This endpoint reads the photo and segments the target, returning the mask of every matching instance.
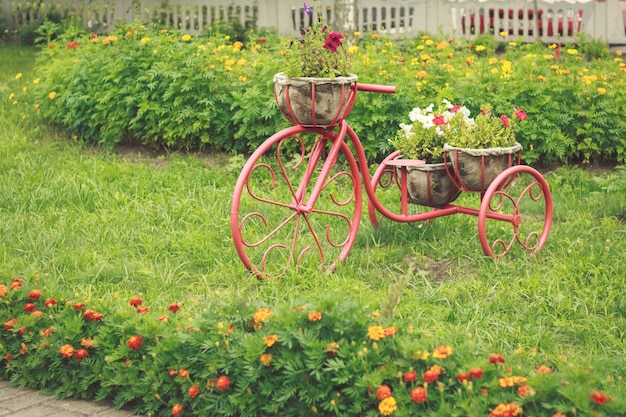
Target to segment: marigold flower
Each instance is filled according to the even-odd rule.
[[[5,296],[8,290],[9,289],[5,286],[7,285],[0,284],[0,297],[1,297]]]
[[[21,280],[17,278],[13,278],[10,287],[11,290],[17,290],[21,288]]]
[[[130,306],[137,307],[141,305],[142,303],[142,299],[138,297],[134,297],[129,300],[129,302]]]
[[[178,417],[183,412],[183,408],[182,404],[178,403],[172,407],[172,416],[174,417]],[[189,36],[188,34],[187,36]]]
[[[339,344],[335,342],[331,342],[331,343],[327,345],[326,350],[327,353],[331,355],[337,354],[336,353],[336,351],[339,350],[340,346]]]
[[[469,373],[464,373],[462,372],[457,374],[456,379],[460,382],[467,381],[471,380],[469,379],[471,378]]]
[[[489,363],[491,364],[495,364],[497,365],[498,363],[503,364],[505,363],[505,360],[503,356],[499,354],[492,354],[489,358]]]
[[[590,400],[598,405],[602,405],[606,403],[611,401],[611,398],[608,398],[603,392],[597,391],[590,397]]]
[[[606,94],[607,90],[606,89],[602,87],[598,87],[597,91],[599,95],[603,95]]]
[[[544,365],[540,365],[535,368],[535,372],[538,374],[542,374],[543,375],[552,373],[552,368],[548,367]]]
[[[48,337],[53,333],[53,329],[52,327],[48,327],[48,328],[41,330],[40,329],[40,334],[43,338],[47,338]]]
[[[411,398],[411,400],[415,403],[422,403],[426,401],[427,397],[427,392],[425,388],[420,386],[413,389],[410,394]]]
[[[178,303],[171,303],[168,308],[169,311],[174,312],[178,312],[180,309],[180,305],[179,307]]]
[[[50,92],[48,96],[51,100],[55,98],[56,97],[56,93],[57,92],[54,91]]]
[[[384,335],[385,337],[389,337],[394,335],[398,333],[398,332],[397,328],[393,326],[390,326],[384,329]]]
[[[566,415],[559,413],[557,413],[552,416],[553,417],[567,417]]]
[[[145,314],[149,312],[149,308],[145,306],[141,306],[137,307],[137,313],[141,314]]]
[[[178,376],[181,378],[188,378],[189,374],[188,369],[186,368],[180,368],[178,371]]]
[[[308,320],[311,321],[318,321],[322,319],[322,313],[317,311],[313,312],[309,312],[308,315]]]
[[[57,301],[53,298],[47,298],[44,303],[44,306],[48,308],[49,307],[53,306],[57,304]]]
[[[81,348],[81,349],[76,350],[75,357],[77,360],[81,360],[87,358],[89,355],[88,351],[85,349]]]
[[[444,345],[443,346],[439,346],[435,348],[435,350],[432,355],[433,358],[441,359],[445,359],[445,358],[453,353],[453,351],[451,347]]]
[[[94,340],[90,338],[83,338],[80,343],[81,346],[88,348],[94,348]]]
[[[270,347],[274,345],[278,340],[278,338],[276,334],[266,336],[263,340],[263,343],[268,347]]]
[[[23,308],[25,312],[31,312],[36,310],[36,305],[32,303],[26,303]]]
[[[230,385],[230,380],[227,376],[223,375],[217,379],[217,381],[216,385],[218,389],[223,390],[227,389]]]
[[[40,320],[43,319],[43,318],[45,315],[42,311],[36,310],[32,312],[31,311],[31,316],[36,318]]]
[[[103,317],[104,316],[100,313],[90,309],[86,309],[83,313],[83,318],[87,320],[96,321],[101,321]]]
[[[518,394],[523,398],[530,396],[534,396],[536,392],[531,386],[527,384],[522,384],[518,389]]]
[[[479,379],[484,375],[484,371],[480,368],[471,368],[469,372],[470,377],[477,379]]]
[[[433,365],[425,372],[423,377],[424,381],[428,383],[435,382],[443,372],[443,370],[440,366],[436,365]]]
[[[489,417],[515,417],[522,412],[522,408],[518,405],[514,403],[508,404],[500,404],[490,413]]]
[[[260,323],[268,319],[271,315],[271,311],[265,308],[260,308],[254,313],[253,317],[253,321],[256,323]]]
[[[406,382],[413,382],[417,380],[417,375],[416,371],[412,370],[405,372],[402,379]]]
[[[380,400],[382,400],[388,398],[392,396],[391,388],[387,385],[383,384],[377,388],[376,394],[376,398]]]
[[[186,34],[182,36],[182,40],[185,42],[187,42],[191,40],[191,36],[188,34]]]
[[[387,416],[391,415],[393,412],[397,410],[396,400],[392,397],[389,397],[382,400],[378,408],[382,415]]]
[[[28,295],[29,299],[34,300],[40,299],[42,295],[42,291],[37,289],[33,290],[31,290]]]
[[[68,358],[72,357],[74,354],[74,350],[75,350],[73,346],[69,344],[64,344],[66,345],[61,346],[59,350],[60,353],[62,357]]]
[[[189,397],[194,398],[199,394],[200,390],[198,386],[196,385],[194,385],[189,388],[188,395]]]
[[[4,326],[6,330],[11,330],[13,329],[15,324],[17,324],[17,319],[13,318],[11,318],[6,321],[5,320]]]
[[[272,360],[272,355],[270,354],[262,354],[259,360],[264,366],[269,367],[270,364]]]
[[[127,344],[130,349],[135,350],[136,350],[142,347],[143,341],[142,337],[138,335],[133,335],[128,339]]]
[[[7,353],[4,358],[6,362],[9,362],[14,359],[14,356],[12,354],[8,353]]]
[[[385,335],[383,328],[380,326],[370,326],[368,329],[368,335],[370,339],[375,341],[383,339]]]
[[[80,310],[85,307],[85,304],[81,302],[78,302],[74,304],[73,309],[77,311],[78,310]]]
[[[174,368],[170,368],[168,371],[168,375],[171,377],[175,377],[177,374],[177,370]]]

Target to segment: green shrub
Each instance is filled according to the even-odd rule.
[[[313,304],[292,304],[272,307],[214,303],[195,313],[193,307],[173,303],[168,306],[151,306],[138,296],[127,300],[111,300],[111,305],[56,298],[36,278],[15,278],[0,285],[0,309],[5,320],[0,336],[1,378],[33,388],[45,388],[60,397],[112,399],[117,406],[132,405],[136,412],[151,415],[232,415],[261,416],[278,414],[288,416],[340,415],[345,416],[408,415],[441,416],[594,416],[621,417],[626,406],[623,376],[598,376],[589,369],[570,368],[565,358],[554,363],[542,363],[531,353],[487,354],[474,352],[470,335],[465,345],[452,347],[430,337],[428,331],[412,323],[392,324],[380,315],[346,299],[344,294],[331,294]]]

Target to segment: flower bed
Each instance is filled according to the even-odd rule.
[[[16,278],[0,285],[0,308],[5,325],[0,333],[1,377],[17,384],[50,391],[61,397],[112,399],[117,406],[132,405],[137,412],[152,415],[216,415],[261,416],[273,414],[300,416],[327,415],[355,416],[394,415],[515,417],[520,416],[623,416],[626,409],[626,388],[623,378],[596,375],[592,370],[570,367],[565,360],[552,363],[534,363],[513,353],[475,352],[469,336],[466,345],[452,347],[431,339],[427,332],[414,325],[388,323],[376,312],[365,312],[363,307],[335,295],[314,304],[257,308],[245,305],[212,305],[201,315],[191,315],[178,303],[154,307],[138,296],[117,305],[92,304],[48,294],[42,281],[36,278]]]

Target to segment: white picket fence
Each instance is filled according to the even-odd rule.
[[[420,33],[435,33],[472,38],[480,34],[490,33],[501,39],[502,34],[513,38],[522,37],[527,41],[538,39],[549,42],[574,40],[579,31],[612,44],[626,44],[626,0],[356,0],[356,6],[350,20],[352,27],[342,28],[362,32],[383,31],[393,36],[414,36]],[[252,24],[259,28],[271,27],[288,36],[310,24],[310,18],[304,13],[302,0],[5,0],[0,0],[2,14],[9,29],[14,30],[51,12],[56,13],[63,17],[74,16],[92,30],[102,32],[109,30],[118,22],[130,22],[140,20],[178,28],[187,33],[200,33],[216,21],[238,19],[243,25]],[[334,0],[322,0],[323,11],[332,25],[334,18]]]

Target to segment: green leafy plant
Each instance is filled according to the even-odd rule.
[[[297,40],[292,40],[284,55],[284,65],[283,72],[290,77],[308,77],[331,78],[349,74],[351,66],[351,56],[346,47],[346,39],[343,34],[332,31],[325,21],[319,0],[314,8],[317,12],[316,24],[306,29],[301,29],[301,37]],[[304,3],[305,13],[310,17],[313,12],[308,5]]]

